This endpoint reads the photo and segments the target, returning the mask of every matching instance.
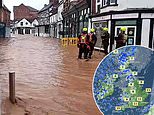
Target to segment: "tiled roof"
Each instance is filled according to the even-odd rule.
[[[31,11],[38,12],[38,10],[30,6],[27,6]]]
[[[39,12],[42,12],[49,9],[52,5],[52,3],[48,3],[50,4],[44,6]]]

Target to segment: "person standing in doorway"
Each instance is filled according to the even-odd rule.
[[[89,47],[89,40],[88,29],[87,28],[83,28],[82,34],[80,36],[79,34],[78,40],[78,44],[77,45],[79,49],[78,59],[82,59],[82,55],[84,52],[84,59],[87,59],[87,57],[90,45]]]
[[[126,31],[126,27],[121,27],[120,30],[122,32],[119,33],[117,38],[116,39],[116,48],[119,48],[125,46],[127,41],[127,35],[125,33]]]
[[[89,43],[90,49],[88,55],[89,53],[88,57],[90,60],[93,53],[94,47],[97,41],[97,38],[95,34],[95,29],[93,27],[90,31],[89,38],[90,36]]]
[[[109,42],[109,38],[110,36],[108,32],[108,28],[104,27],[106,28],[103,28],[103,31],[101,36],[103,49],[104,49],[104,53],[107,54],[108,54],[108,50]]]

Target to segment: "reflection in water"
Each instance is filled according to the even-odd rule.
[[[91,87],[93,76],[94,71],[104,54],[99,55],[96,51],[92,60],[87,62],[83,60],[77,60],[77,48],[73,46],[67,47],[62,47],[58,39],[45,38],[29,36],[22,36],[22,35],[15,38],[7,39],[0,39],[0,81],[2,85],[3,91],[3,113],[7,114],[11,113],[15,115],[20,115],[27,112],[33,115],[45,115],[49,114],[62,115],[68,114],[73,115],[81,114],[79,115],[98,115],[100,114],[96,107],[92,97],[91,91]],[[16,87],[17,105],[19,106],[14,106],[10,105],[6,98],[8,94],[8,71],[16,71]]]

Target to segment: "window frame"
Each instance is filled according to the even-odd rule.
[[[106,0],[102,0],[102,8],[110,6],[118,6],[117,1],[117,0],[114,1],[116,2],[112,3],[111,4],[111,0]],[[105,1],[106,3],[103,2]]]

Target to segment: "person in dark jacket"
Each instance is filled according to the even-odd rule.
[[[94,47],[97,41],[97,38],[95,34],[95,29],[93,27],[90,31],[89,38],[90,36],[89,43],[90,49],[88,55],[89,53],[88,57],[90,60],[93,53]]]
[[[116,40],[116,48],[119,48],[126,45],[127,39],[127,35],[125,34],[126,28],[125,27],[121,27],[120,31],[121,29],[121,31],[118,35],[118,36]]]
[[[108,54],[108,50],[109,42],[109,38],[110,36],[108,32],[108,28],[103,28],[103,32],[101,36],[102,41],[102,45],[104,49],[104,53],[107,54]]]
[[[88,52],[90,48],[89,44],[89,40],[88,29],[87,28],[83,28],[83,31],[81,35],[79,35],[78,40],[78,44],[77,45],[79,49],[78,59],[82,59],[82,55],[84,52],[84,59],[87,59]]]

